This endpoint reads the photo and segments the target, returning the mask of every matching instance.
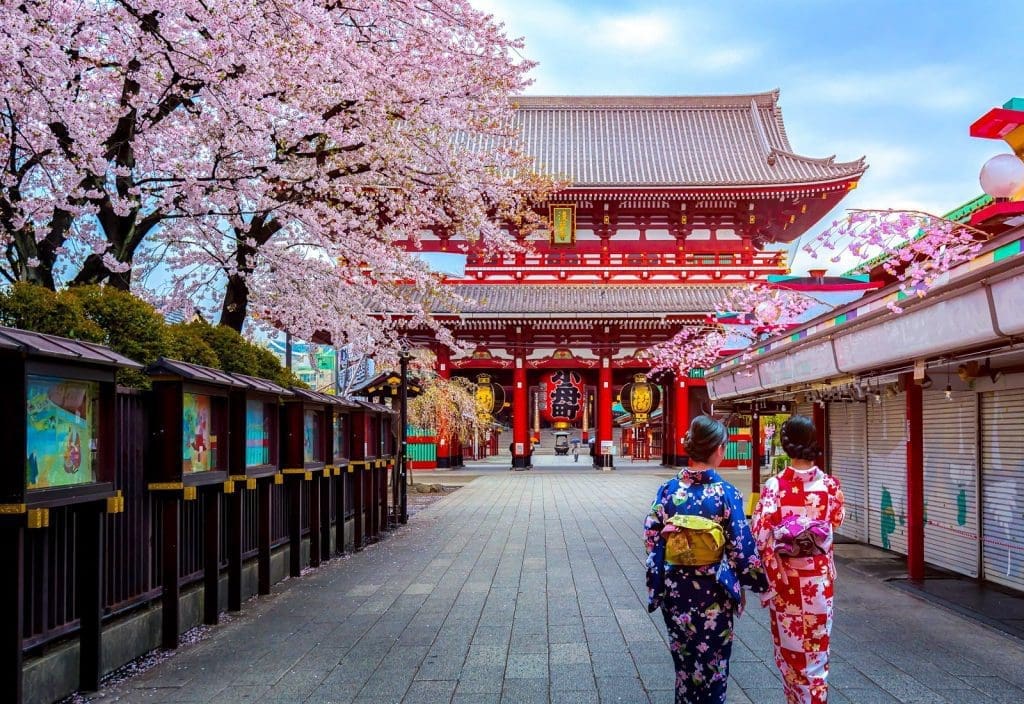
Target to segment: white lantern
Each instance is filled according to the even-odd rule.
[[[1024,188],[1024,162],[1014,154],[1000,154],[989,159],[982,167],[979,178],[983,191],[994,198],[1010,198],[1021,195]]]

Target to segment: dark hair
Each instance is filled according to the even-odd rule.
[[[684,440],[684,447],[689,457],[699,462],[704,462],[713,454],[716,449],[727,441],[727,429],[721,422],[707,415],[702,415],[694,418]]]
[[[812,420],[803,415],[793,415],[781,426],[781,444],[783,449],[790,458],[804,460],[814,460],[820,452],[816,436],[816,430]]]

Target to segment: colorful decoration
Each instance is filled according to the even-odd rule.
[[[555,428],[568,428],[581,416],[584,393],[583,380],[581,375],[576,371],[558,370],[552,372],[542,380],[543,388],[543,403],[542,414],[544,419],[552,423]]]
[[[183,396],[182,470],[185,474],[209,471],[216,467],[216,449],[217,437],[212,432],[212,405],[210,396],[185,392]]]
[[[94,462],[98,436],[96,407],[99,396],[99,383],[31,375],[28,378],[26,468],[28,489],[42,489],[91,483],[96,481]]]
[[[649,422],[650,414],[659,407],[661,400],[661,392],[659,386],[649,383],[645,373],[635,374],[632,381],[623,386],[620,396],[620,402],[624,410],[632,414],[635,425],[639,425]]]

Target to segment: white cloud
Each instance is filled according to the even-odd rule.
[[[810,96],[819,101],[842,105],[897,105],[907,107],[913,106],[924,110],[955,111],[978,105],[980,98],[970,74],[955,65],[927,64],[905,69],[894,70],[830,72],[826,74],[810,73],[800,80],[790,83],[787,92],[791,95]]]
[[[607,8],[536,0],[481,0],[474,5],[504,23],[509,34],[526,38],[525,57],[540,61],[533,73],[535,83],[529,93],[616,93],[635,94],[639,92],[674,93],[672,89],[650,90],[641,80],[655,78],[659,83],[678,75],[727,74],[750,65],[762,52],[759,45],[738,35],[728,24],[704,11],[682,8],[677,5],[651,3],[634,11],[609,12]]]

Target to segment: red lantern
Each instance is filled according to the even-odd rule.
[[[557,428],[566,428],[576,423],[582,416],[584,393],[583,377],[579,372],[566,370],[558,370],[552,372],[542,380],[543,388],[543,400],[542,415],[544,419],[550,422]]]

